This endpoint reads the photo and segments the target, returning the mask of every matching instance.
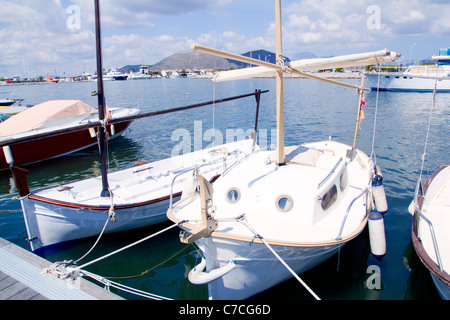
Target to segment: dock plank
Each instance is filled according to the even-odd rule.
[[[70,285],[69,283],[50,274],[43,274],[41,271],[51,265],[50,262],[26,250],[15,245],[4,239],[0,238],[0,300],[123,300],[123,298],[108,291],[83,278],[79,279],[76,286]]]

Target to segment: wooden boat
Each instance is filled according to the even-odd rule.
[[[102,176],[69,182],[55,187],[46,188],[27,193],[21,199],[21,203],[31,249],[35,251],[42,248],[58,245],[73,240],[99,235],[103,232],[110,233],[139,228],[167,221],[166,211],[169,206],[171,190],[176,199],[183,189],[185,182],[196,169],[210,180],[214,179],[230,165],[252,152],[253,148],[253,140],[243,140],[194,152],[135,166],[108,174],[110,197],[101,197],[102,185]],[[176,176],[178,181],[173,182]]]
[[[280,0],[275,0],[276,11],[277,65],[197,45],[190,46],[195,50],[245,62],[273,70],[276,74],[277,92],[277,150],[257,150],[228,169],[212,184],[200,174],[192,176],[193,192],[184,192],[179,200],[167,210],[167,217],[181,226],[180,240],[184,243],[194,243],[199,247],[201,262],[189,272],[188,278],[194,284],[208,284],[209,299],[247,299],[293,276],[317,299],[321,299],[297,276],[327,260],[349,241],[355,238],[369,223],[370,228],[372,252],[385,252],[384,227],[379,234],[380,218],[371,219],[372,209],[382,212],[388,210],[383,188],[379,188],[380,172],[373,159],[355,147],[363,94],[363,85],[356,87],[359,97],[353,145],[347,145],[330,140],[290,146],[284,146],[283,72],[292,72],[323,81],[336,83],[283,64],[281,41],[281,19]],[[373,53],[372,60],[351,61],[353,65],[372,63],[381,58]],[[382,59],[396,59],[397,54],[386,51]],[[254,75],[254,69],[249,68],[248,75]]]
[[[433,280],[434,284],[442,299],[450,300],[450,275],[448,271],[450,268],[450,241],[449,237],[450,215],[450,164],[441,166],[422,186],[420,179],[416,190],[415,197],[410,208],[410,213],[413,214],[412,235],[412,240],[416,253],[424,265],[429,271]]]
[[[51,100],[28,108],[0,123],[0,144],[4,152],[0,152],[0,169],[7,169],[10,164],[22,165],[60,156],[97,144],[97,135],[94,128],[84,128],[83,126],[91,123],[98,122],[98,111],[92,107],[79,100]],[[139,110],[135,108],[110,108],[110,115],[111,119],[119,120],[125,117],[139,114]],[[130,125],[131,121],[126,121],[107,126],[109,138],[113,138],[121,134]]]

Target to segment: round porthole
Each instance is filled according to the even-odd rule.
[[[276,203],[278,209],[283,212],[288,212],[293,206],[293,200],[288,196],[282,196],[280,197],[279,197]]]
[[[232,203],[236,203],[240,198],[240,193],[238,189],[232,188],[227,193],[226,197],[228,201],[228,202]]]

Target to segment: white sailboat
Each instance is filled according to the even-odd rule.
[[[268,150],[257,150],[228,169],[212,184],[200,174],[193,176],[192,183],[196,188],[194,192],[184,192],[179,200],[167,210],[167,217],[181,226],[180,240],[185,243],[196,243],[202,257],[201,262],[189,272],[189,280],[196,284],[208,284],[209,299],[247,299],[293,276],[298,279],[316,299],[320,299],[301,279],[298,275],[316,266],[329,258],[348,242],[356,237],[366,226],[375,203],[377,211],[386,212],[387,206],[384,190],[377,182],[380,173],[372,158],[355,147],[363,88],[344,84],[358,90],[359,100],[353,145],[347,145],[330,140],[284,147],[283,72],[293,72],[320,80],[338,84],[335,80],[324,79],[283,64],[281,40],[281,17],[280,0],[275,0],[277,47],[278,64],[274,64],[197,45],[190,46],[195,50],[249,63],[275,71],[277,88],[277,148],[275,152]],[[340,62],[356,65],[394,60],[398,54],[385,50],[383,55],[372,53],[370,58],[351,62],[345,58]],[[385,241],[373,242],[373,252],[383,254]],[[372,235],[379,231],[380,219],[376,218],[373,223]],[[215,80],[228,78],[229,72],[217,76]],[[239,72],[254,75],[255,68]],[[384,228],[380,234],[384,236]]]
[[[441,166],[422,186],[420,179],[410,211],[413,216],[412,239],[415,250],[420,259],[424,265],[429,271],[438,292],[442,299],[446,300],[450,300],[450,241],[449,237],[450,215],[450,164]]]
[[[422,164],[413,199],[408,209],[413,218],[412,227],[412,241],[415,251],[425,267],[429,272],[437,290],[442,299],[446,300],[450,300],[450,240],[449,234],[450,228],[450,164],[443,165],[437,170],[423,184],[423,171],[429,138],[432,112],[435,106],[437,87],[437,81],[436,79],[433,95],[433,102],[429,117],[428,130],[426,134],[425,147],[421,158]]]

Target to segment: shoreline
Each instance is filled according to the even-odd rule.
[[[312,74],[317,75],[327,79],[360,79],[365,75],[358,72],[351,73],[339,72],[324,72],[322,73],[314,73]],[[5,81],[0,82],[0,86],[5,86],[5,87],[9,86],[26,85],[53,85],[58,83],[53,82],[41,81],[32,81],[12,82],[8,83]],[[285,73],[284,78],[287,79],[306,79],[308,78],[300,75]],[[199,75],[191,79],[212,79],[213,77],[209,75]],[[268,76],[259,76],[248,78],[251,79],[269,79],[275,77],[270,75]],[[60,81],[66,83],[89,82],[90,81]]]

